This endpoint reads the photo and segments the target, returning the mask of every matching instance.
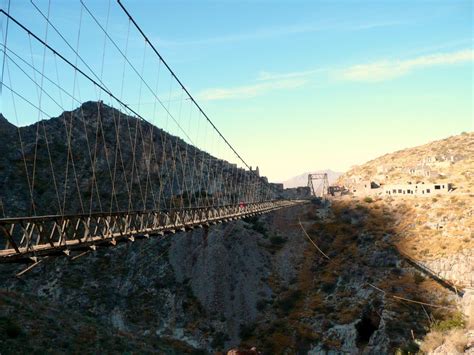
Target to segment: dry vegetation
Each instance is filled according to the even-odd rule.
[[[110,327],[86,311],[80,312],[75,311],[65,304],[50,303],[41,298],[8,291],[0,290],[0,350],[2,354],[58,354],[71,353],[75,354],[86,353],[147,353],[190,354],[194,351],[184,344],[174,340],[161,339],[151,333],[144,342],[142,336],[133,332],[119,331]]]
[[[445,347],[444,351],[448,353],[454,352],[461,353],[463,352],[468,342],[468,338],[465,329],[463,329],[465,325],[464,319],[462,313],[455,312],[441,321],[431,322],[430,330],[426,335],[420,345],[420,350],[424,353],[428,354],[442,345]]]
[[[384,155],[359,166],[354,167],[339,179],[340,182],[355,175],[360,176],[365,180],[373,179],[377,174],[377,168],[384,166],[389,168],[389,171],[384,174],[387,176],[384,183],[403,183],[416,179],[407,173],[407,169],[421,164],[424,157],[460,155],[463,159],[453,164],[448,164],[444,162],[432,164],[432,169],[446,176],[445,181],[452,183],[463,192],[468,193],[474,193],[474,132],[466,132],[459,135],[436,141],[420,146],[406,149]],[[432,182],[439,179],[427,178],[418,178],[419,181]]]
[[[473,195],[456,196],[446,195],[441,195],[431,198],[399,198],[379,200],[379,204],[396,216],[395,226],[398,231],[394,240],[399,250],[418,260],[430,260],[455,254],[468,250],[474,250],[474,214]]]
[[[369,202],[346,200],[341,200],[333,202],[330,218],[318,218],[315,207],[311,207],[308,212],[300,217],[309,235],[330,258],[326,259],[308,242],[297,277],[289,287],[283,287],[274,276],[270,284],[277,296],[268,306],[262,318],[244,330],[242,347],[257,346],[267,354],[285,349],[291,353],[309,349],[317,343],[322,344],[324,349],[342,350],[342,340],[328,330],[336,326],[355,324],[363,318],[377,327],[383,313],[386,320],[385,331],[391,342],[391,350],[400,349],[405,352],[417,347],[411,340],[411,329],[419,339],[427,332],[433,319],[442,321],[451,317],[450,311],[439,312],[428,310],[432,318],[428,320],[422,307],[398,300],[391,296],[400,296],[419,301],[431,303],[443,299],[443,304],[449,305],[445,290],[432,281],[397,266],[398,255],[387,236],[397,234],[396,218],[391,214],[391,208],[380,201]],[[356,339],[360,350],[366,346],[368,339]],[[285,223],[286,229],[299,228],[296,223],[291,224]],[[369,283],[385,292],[376,291]]]
[[[354,176],[359,176],[364,179],[376,180],[377,172],[377,167],[389,167],[384,183],[405,183],[409,181],[420,181],[429,182],[442,181],[454,184],[455,190],[447,195],[440,194],[427,197],[418,196],[402,197],[386,197],[378,200],[374,207],[382,208],[395,217],[395,225],[397,232],[396,240],[397,246],[401,251],[416,259],[423,260],[429,260],[458,253],[464,250],[474,250],[474,132],[469,132],[417,147],[403,150],[380,157],[360,166],[355,167],[340,178],[341,183]],[[431,167],[443,176],[437,178],[415,177],[408,174],[407,169],[420,164],[424,157],[443,156],[459,156],[463,158],[455,163],[443,162],[435,164]]]
[[[380,210],[393,217],[392,224],[393,233],[392,242],[400,252],[420,261],[430,261],[449,260],[444,258],[461,258],[459,262],[474,254],[474,132],[469,132],[417,147],[408,149],[385,155],[360,166],[355,167],[341,177],[340,182],[356,177],[366,180],[379,181],[383,184],[415,182],[435,183],[440,181],[452,184],[455,189],[449,193],[430,196],[402,196],[378,198],[372,198],[370,208]],[[432,313],[445,319],[436,321],[430,320],[427,334],[419,349],[426,354],[442,345],[444,353],[462,352],[467,342],[464,323],[458,313],[438,312]],[[454,162],[442,161],[428,164],[429,168],[440,175],[436,177],[416,177],[409,174],[408,169],[422,164],[423,158],[436,156],[456,156],[462,160]],[[417,286],[434,295],[440,287],[435,282],[423,280]],[[380,287],[389,287],[387,279]],[[353,202],[358,200],[353,197]]]

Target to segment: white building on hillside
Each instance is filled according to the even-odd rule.
[[[383,196],[395,196],[406,195],[427,196],[439,194],[444,194],[450,192],[451,188],[451,184],[447,183],[427,183],[422,182],[418,183],[396,184],[382,185],[383,192]]]
[[[422,160],[422,165],[443,166],[448,166],[457,162],[464,159],[464,156],[463,156],[459,154],[441,154],[443,155],[429,156],[425,156]]]
[[[376,167],[376,170],[378,174],[385,174],[393,170],[393,166],[391,165],[380,165]]]
[[[380,185],[377,183],[373,181],[368,180],[364,180],[362,181],[361,181],[356,184],[351,184],[348,189],[353,195],[358,196],[366,196],[380,194],[381,190],[380,189]]]
[[[434,178],[439,176],[438,172],[433,170],[428,166],[423,166],[419,165],[417,166],[408,168],[407,171],[410,175],[414,176],[425,177],[430,177]]]

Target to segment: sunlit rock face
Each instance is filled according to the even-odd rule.
[[[424,264],[434,271],[444,279],[448,280],[458,285],[466,287],[474,287],[474,249],[464,249],[458,253],[446,257],[433,260],[424,261]]]

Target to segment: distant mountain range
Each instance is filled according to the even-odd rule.
[[[308,176],[311,173],[311,174],[318,173],[327,173],[328,175],[328,180],[330,185],[334,183],[343,173],[339,172],[336,172],[329,169],[325,170],[321,170],[310,172],[307,172],[300,175],[294,177],[282,182],[283,183],[285,188],[292,188],[302,186],[307,186]]]

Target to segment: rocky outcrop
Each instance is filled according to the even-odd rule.
[[[282,195],[285,199],[306,199],[311,197],[311,192],[310,188],[306,186],[301,186],[303,187],[288,188],[284,189],[284,191]]]
[[[466,249],[458,253],[445,257],[433,260],[423,261],[422,263],[432,270],[440,277],[462,287],[474,287],[474,249]]]
[[[473,353],[474,351],[474,288],[469,288],[465,290],[462,300],[461,305],[462,311],[465,317],[466,323],[466,327],[469,344],[472,348]]]
[[[192,236],[185,236],[173,244],[169,252],[169,260],[175,272],[177,282],[188,282],[194,294],[207,313],[216,316],[215,328],[229,335],[230,342],[238,345],[240,325],[254,322],[257,316],[257,302],[270,299],[272,291],[266,282],[270,274],[271,268],[270,254],[263,248],[259,248],[258,243],[260,239],[253,229],[249,229],[246,224],[238,222],[223,227],[197,231]]]

